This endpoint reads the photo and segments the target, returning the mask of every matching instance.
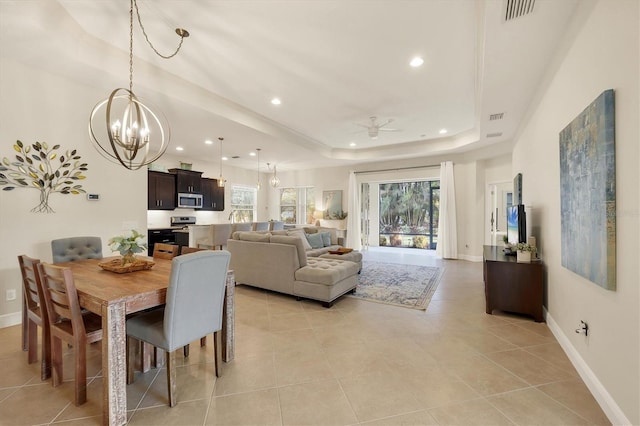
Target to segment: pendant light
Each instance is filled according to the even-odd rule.
[[[130,0],[129,21],[129,89],[119,88],[113,90],[108,98],[101,101],[94,107],[90,115],[89,126],[89,131],[91,139],[99,153],[109,160],[120,164],[130,170],[136,170],[155,161],[163,155],[167,148],[170,137],[170,130],[165,118],[158,110],[154,112],[149,105],[142,102],[133,92],[133,25],[134,7],[140,27],[148,43],[157,55],[165,59],[169,59],[178,53],[182,45],[184,38],[189,37],[189,32],[181,28],[174,30],[180,38],[179,44],[174,53],[166,56],[160,54],[150,42],[141,19],[136,0]],[[100,117],[106,107],[105,121]],[[107,140],[99,140],[106,134]]]
[[[270,180],[269,182],[272,187],[276,188],[278,187],[280,183],[280,179],[277,177],[277,173],[276,166],[274,163],[273,168],[273,175]],[[267,163],[268,169],[271,170],[270,165],[271,164]]]
[[[220,137],[219,138],[218,138],[220,142],[219,147],[219,155],[220,167],[220,171],[217,183],[218,183],[218,187],[224,188],[225,184],[225,179],[223,178],[222,169],[222,145],[224,138]]]

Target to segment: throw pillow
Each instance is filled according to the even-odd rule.
[[[328,232],[320,232],[319,235],[321,235],[323,244],[323,247],[327,247],[332,245],[331,242],[331,234]]]
[[[287,235],[291,236],[295,236],[301,239],[305,250],[311,250],[312,248],[305,236],[304,230],[300,228],[301,229],[296,229],[288,231]]]
[[[318,249],[324,247],[323,243],[323,239],[321,234],[316,233],[314,234],[306,234],[306,238],[313,249]]]

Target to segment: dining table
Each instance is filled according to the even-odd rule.
[[[153,262],[153,266],[149,269],[125,273],[118,273],[102,269],[99,264],[110,261],[114,258],[94,259],[86,259],[55,264],[56,266],[67,267],[72,270],[80,306],[85,309],[101,316],[103,332],[102,348],[103,396],[103,425],[124,425],[127,421],[126,375],[127,370],[126,359],[126,316],[136,312],[164,305],[166,301],[166,294],[169,283],[172,264],[171,260],[138,256],[138,258]],[[233,271],[229,270],[226,279],[226,292],[223,310],[222,333],[222,359],[228,363],[234,357],[234,293],[235,281]]]

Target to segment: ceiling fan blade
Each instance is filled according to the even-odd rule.
[[[380,128],[377,130],[387,132],[396,132],[401,131],[401,129],[387,128]]]
[[[389,119],[385,122],[380,124],[375,125],[376,127],[381,128],[384,126],[385,126],[393,122],[395,120],[391,119]]]

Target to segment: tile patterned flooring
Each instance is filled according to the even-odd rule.
[[[546,326],[525,317],[503,314],[485,315],[481,264],[462,261],[440,261],[430,252],[379,248],[365,252],[365,260],[444,266],[445,273],[426,312],[364,301],[343,296],[330,310],[318,304],[238,285],[236,296],[236,360],[224,365],[222,378],[214,378],[212,343],[201,349],[197,343],[191,344],[191,357],[179,360],[177,407],[167,407],[165,369],[136,374],[136,382],[127,388],[130,425],[384,425],[571,425],[610,424]],[[20,351],[20,325],[0,329],[0,425],[23,425],[57,424],[98,425],[101,421],[101,357],[99,344],[88,349],[88,402],[80,407],[73,406],[72,352],[65,354],[65,384],[52,389],[50,381],[40,382],[38,364],[27,365],[25,352]]]

